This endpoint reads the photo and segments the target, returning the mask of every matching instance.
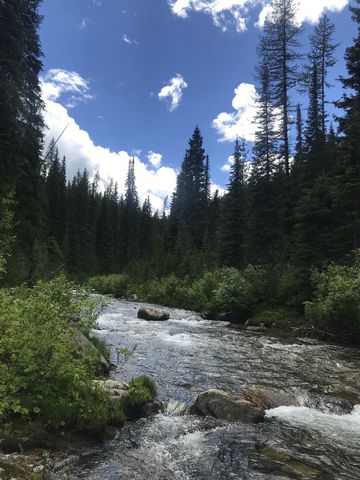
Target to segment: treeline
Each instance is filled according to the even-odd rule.
[[[331,123],[327,109],[328,71],[335,63],[334,26],[325,13],[310,37],[310,50],[306,56],[300,54],[301,27],[294,23],[295,9],[293,0],[274,0],[271,13],[267,18],[259,41],[257,74],[259,98],[256,136],[250,157],[245,140],[236,139],[228,185],[224,196],[210,193],[209,158],[205,151],[200,130],[196,127],[187,148],[171,201],[170,211],[153,212],[149,198],[140,206],[135,183],[134,161],[130,161],[124,193],[120,194],[118,185],[111,183],[104,192],[100,191],[98,175],[91,179],[87,171],[78,173],[72,181],[66,181],[66,161],[62,160],[55,146],[51,145],[45,162],[41,155],[43,125],[38,75],[41,67],[39,42],[36,32],[40,19],[37,13],[38,1],[13,1],[1,4],[0,31],[4,41],[0,40],[1,56],[14,63],[1,63],[0,94],[5,100],[0,109],[0,149],[1,160],[0,191],[0,255],[7,271],[2,282],[11,284],[51,277],[64,269],[74,277],[85,278],[93,275],[124,272],[144,281],[173,274],[182,279],[197,279],[205,272],[220,267],[243,269],[249,264],[260,265],[276,278],[296,278],[299,308],[310,291],[309,273],[313,267],[322,267],[333,261],[346,264],[351,261],[351,252],[359,247],[360,189],[360,34],[346,51],[347,76],[340,79],[345,95],[336,103],[341,113],[336,129]],[[293,102],[296,85],[308,94],[306,108]],[[360,24],[360,7],[351,7],[353,20]],[[296,146],[290,143],[296,117]],[[14,42],[13,49],[8,47],[10,40]]]

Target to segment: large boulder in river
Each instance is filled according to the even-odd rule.
[[[277,408],[281,406],[301,406],[299,401],[294,394],[282,391],[283,390],[275,390],[259,387],[249,387],[241,392],[241,396],[246,400],[250,402],[259,408],[263,410]]]
[[[141,319],[153,321],[165,321],[169,319],[170,317],[169,313],[164,310],[160,309],[156,309],[151,307],[141,307],[138,312],[137,317]]]
[[[212,389],[198,395],[191,409],[192,412],[207,416],[212,416],[223,420],[246,423],[258,423],[264,419],[264,411],[245,399],[222,390]]]

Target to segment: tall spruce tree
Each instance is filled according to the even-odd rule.
[[[352,249],[357,249],[360,245],[360,118],[359,114],[360,110],[360,0],[356,0],[357,6],[350,7],[353,19],[357,24],[358,28],[358,32],[353,45],[346,50],[345,58],[348,76],[341,79],[345,92],[342,99],[336,104],[345,111],[345,115],[339,119],[340,123],[340,128],[343,135],[341,142],[341,155],[342,159],[340,167],[341,175],[338,176],[338,196],[337,200],[339,223],[336,234],[337,241],[342,247],[344,253]]]
[[[333,38],[335,31],[335,26],[331,21],[329,17],[326,13],[323,13],[318,23],[314,28],[314,31],[310,38],[311,50],[309,57],[309,63],[311,67],[315,62],[317,71],[318,81],[320,110],[321,124],[321,133],[324,140],[327,132],[326,118],[327,120],[326,103],[326,89],[331,86],[328,81],[328,70],[336,64],[335,54],[338,44],[334,43]],[[311,71],[308,79],[310,84],[313,82]]]
[[[189,146],[186,152],[177,181],[176,189],[173,196],[171,208],[171,221],[173,232],[176,236],[180,228],[182,232],[186,226],[196,247],[201,247],[206,229],[209,193],[209,167],[208,162],[203,145],[203,139],[199,128],[196,127],[192,136],[189,141]]]
[[[231,266],[240,268],[244,262],[245,215],[244,169],[246,158],[246,151],[245,140],[237,138],[235,142],[233,158],[233,163],[231,167],[230,178],[226,193],[222,203],[221,217],[219,235],[219,259],[221,265]]]
[[[41,20],[38,9],[41,0],[11,0],[0,3],[0,152],[1,161],[0,174],[0,195],[8,197],[15,193],[15,232],[16,236],[15,249],[11,261],[11,271],[17,275],[8,281],[30,280],[35,267],[36,257],[34,250],[35,242],[45,242],[44,215],[44,195],[40,173],[40,159],[43,126],[42,111],[43,106],[40,87],[39,76],[42,65],[40,58],[41,52],[38,31]],[[7,219],[9,213],[4,212]]]
[[[261,54],[266,60],[274,105],[280,110],[280,116],[279,121],[280,125],[279,138],[281,141],[279,151],[279,155],[283,162],[286,176],[290,175],[290,161],[291,151],[289,137],[289,133],[291,121],[292,106],[290,94],[290,90],[295,86],[298,76],[296,61],[299,57],[297,49],[299,45],[298,37],[302,27],[296,23],[296,5],[295,0],[273,0],[271,7],[264,23],[263,34],[260,45]]]

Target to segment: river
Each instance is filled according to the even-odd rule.
[[[131,348],[134,344],[138,345],[135,354],[125,365],[114,372],[115,378],[128,381],[132,376],[143,374],[151,375],[158,382],[158,397],[167,405],[164,413],[126,425],[112,441],[106,442],[96,454],[84,456],[70,471],[67,478],[74,480],[216,480],[288,480],[292,479],[349,480],[360,480],[360,406],[355,405],[360,402],[360,355],[359,351],[301,338],[277,338],[254,332],[239,331],[221,322],[203,320],[194,313],[170,308],[171,319],[165,322],[147,322],[136,318],[138,303],[112,300],[99,318],[96,334],[107,341],[111,348],[114,362],[116,358],[115,348],[119,346]],[[267,412],[265,422],[255,425],[246,425],[184,414],[184,405],[190,405],[197,394],[210,388],[239,392],[245,387],[256,385],[293,393],[297,399],[297,406],[283,406]]]

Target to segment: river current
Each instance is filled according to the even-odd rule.
[[[154,378],[158,385],[158,396],[166,405],[166,412],[125,425],[115,439],[104,444],[96,454],[84,456],[66,477],[73,480],[227,480],[288,480],[292,479],[349,480],[360,480],[360,404],[360,351],[302,338],[277,338],[254,332],[240,331],[223,322],[203,320],[194,313],[170,308],[171,319],[165,322],[150,322],[137,319],[138,303],[112,300],[99,318],[96,335],[107,340],[116,362],[116,348],[137,346],[135,353],[124,366],[119,366],[113,375],[120,380],[128,380],[134,376],[146,374]],[[218,388],[237,393],[247,386],[259,386],[284,391],[296,395],[297,406],[283,406],[266,412],[265,422],[255,425],[246,425],[184,414],[184,407],[191,404],[197,394],[210,388]]]

